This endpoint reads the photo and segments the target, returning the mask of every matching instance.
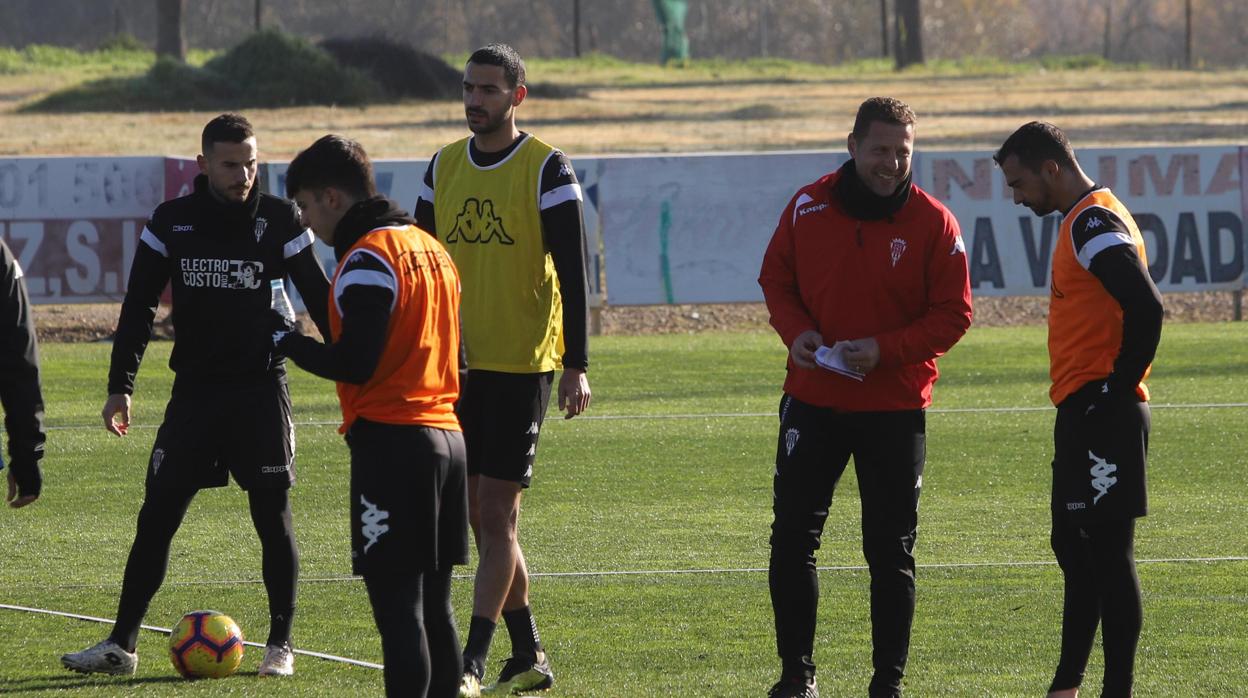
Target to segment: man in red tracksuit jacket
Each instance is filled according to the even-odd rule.
[[[965,334],[972,316],[967,260],[958,225],[949,210],[910,181],[916,115],[906,104],[891,98],[871,98],[861,105],[847,145],[852,159],[838,170],[799,190],[785,209],[765,254],[759,279],[774,327],[791,352],[782,401],[775,475],[769,580],[783,675],[768,695],[777,698],[817,698],[813,652],[818,587],[815,556],[836,483],[853,455],[862,503],[863,548],[871,574],[871,608],[874,672],[869,696],[900,696],[915,602],[913,549],[917,527],[917,510],[925,458],[925,414],[938,373],[935,361]],[[814,354],[824,345],[841,358],[830,370]]]

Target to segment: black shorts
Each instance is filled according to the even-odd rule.
[[[1099,383],[1083,389],[1068,397],[1058,408],[1054,431],[1055,457],[1052,464],[1053,474],[1051,504],[1055,518],[1064,516],[1073,523],[1091,522],[1140,517],[1147,515],[1146,464],[1151,415],[1148,403],[1129,398],[1110,402],[1099,407],[1104,412],[1095,425],[1089,424],[1085,414]]]
[[[346,436],[351,455],[350,516],[353,573],[359,575],[424,573],[468,562],[468,528],[465,448],[461,432],[414,425],[389,425],[356,418]]]
[[[242,386],[187,387],[175,385],[149,459],[146,482],[148,490],[193,490],[227,485],[230,474],[244,490],[289,488],[294,480],[295,439],[290,394],[284,378],[266,377],[262,381]]]
[[[530,487],[541,426],[548,408],[554,372],[519,374],[469,369],[458,409],[468,453],[468,473],[518,483],[525,488]]]

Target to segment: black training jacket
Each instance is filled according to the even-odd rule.
[[[8,436],[9,463],[21,496],[40,494],[42,479],[38,464],[43,455],[46,436],[43,423],[44,407],[40,384],[39,358],[35,331],[22,271],[10,249],[0,239],[0,402],[3,406],[5,426]]]
[[[108,394],[132,394],[136,374],[151,334],[156,308],[165,285],[171,285],[175,342],[170,361],[177,385],[204,385],[227,386],[250,382],[267,375],[284,376],[284,360],[273,355],[270,280],[291,277],[320,332],[327,337],[328,280],[314,253],[312,233],[300,224],[297,210],[291,202],[253,190],[248,200],[240,204],[223,203],[213,195],[204,175],[196,177],[194,193],[158,205],[143,231],[134,259],[113,345],[108,382]]]

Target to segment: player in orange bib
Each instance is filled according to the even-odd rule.
[[[287,172],[287,192],[316,236],[333,246],[338,265],[331,285],[329,303],[331,343],[324,344],[294,332],[275,332],[276,349],[313,374],[336,381],[343,414],[342,426],[351,454],[351,524],[353,572],[363,576],[382,641],[387,696],[451,696],[457,691],[462,668],[450,597],[452,566],[468,562],[466,452],[454,404],[458,398],[459,274],[443,246],[386,198],[377,195],[370,160],[358,143],[332,134],[322,138],[294,158]]]
[[[1063,216],[1053,260],[1049,318],[1050,396],[1058,411],[1054,431],[1051,543],[1065,580],[1061,657],[1048,693],[1051,698],[1077,697],[1098,625],[1102,628],[1105,663],[1102,697],[1131,697],[1134,660],[1142,623],[1141,591],[1134,560],[1134,521],[1147,513],[1145,473],[1150,426],[1149,393],[1145,383],[1160,337],[1163,314],[1162,299],[1148,272],[1144,241],[1129,211],[1107,188],[1097,185],[1080,169],[1067,137],[1053,124],[1031,121],[1009,137],[994,156],[1017,202],[1043,217],[1059,210]]]

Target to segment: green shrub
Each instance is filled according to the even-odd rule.
[[[382,89],[370,78],[357,70],[341,67],[331,56],[304,40],[272,30],[256,33],[231,50],[208,59],[200,68],[165,57],[153,62],[144,74],[131,77],[109,77],[88,82],[52,94],[23,108],[23,111],[125,111],[208,110],[315,104],[362,104],[381,97]],[[32,47],[24,51],[26,59],[46,65],[56,61],[66,62],[75,55],[78,61],[109,56],[111,62],[142,57],[151,62],[151,51],[136,52],[126,47],[124,39],[119,45],[89,54],[47,47]],[[0,74],[15,60],[0,50]]]
[[[300,38],[272,30],[266,30],[253,35],[229,51],[208,61],[204,68],[239,88],[240,106],[288,106],[308,104],[361,104],[374,100],[382,94],[380,86],[361,71],[341,66],[326,52]]]
[[[131,34],[127,33],[119,33],[105,38],[99,45],[97,50],[101,52],[112,52],[116,51],[129,52],[147,52],[151,49]]]

